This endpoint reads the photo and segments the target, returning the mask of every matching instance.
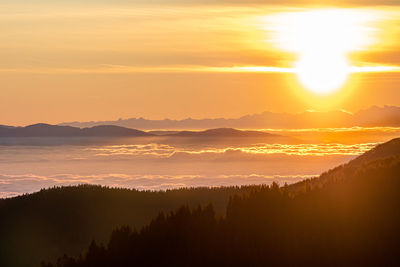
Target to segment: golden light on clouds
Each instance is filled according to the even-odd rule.
[[[167,158],[172,157],[177,154],[196,155],[208,155],[230,153],[240,153],[260,155],[267,155],[276,154],[298,156],[318,156],[341,155],[359,155],[375,147],[378,143],[343,144],[335,143],[307,144],[271,144],[261,143],[250,146],[243,146],[218,148],[196,149],[192,149],[180,148],[164,144],[154,144],[138,145],[115,145],[90,148],[86,149],[86,150],[94,152],[96,156],[108,157],[123,156],[129,156],[127,157],[137,156],[154,157]]]

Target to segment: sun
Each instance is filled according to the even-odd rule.
[[[316,94],[328,94],[334,92],[345,83],[350,72],[350,68],[346,59],[343,55],[311,53],[313,54],[302,55],[300,59],[296,64],[295,71],[301,84],[306,88]]]
[[[364,11],[358,11],[350,9],[313,9],[305,11],[281,13],[272,19],[273,27],[275,31],[276,35],[274,39],[276,44],[279,49],[287,50],[296,54],[298,59],[293,66],[296,74],[301,85],[310,91],[316,94],[330,94],[341,88],[346,82],[350,73],[350,66],[348,60],[349,53],[354,51],[361,50],[370,43],[369,34],[370,29],[367,22],[371,20],[371,14]]]

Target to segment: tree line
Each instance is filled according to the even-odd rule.
[[[148,224],[140,229],[124,226],[115,229],[106,243],[92,242],[86,250],[77,257],[64,255],[52,263],[43,263],[42,267],[111,266],[314,266],[394,266],[400,263],[398,253],[398,241],[400,237],[400,155],[340,167],[323,175],[324,179],[304,181],[301,190],[294,191],[289,185],[281,187],[277,185],[253,187],[247,194],[230,196],[224,217],[217,216],[213,205],[205,205],[192,208],[184,205],[172,212],[162,212]]]

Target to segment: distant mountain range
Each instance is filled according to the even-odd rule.
[[[151,136],[152,134],[142,131],[118,126],[110,125],[95,126],[90,128],[81,128],[69,126],[64,126],[52,125],[40,123],[23,127],[0,126],[0,137],[79,137],[97,137],[116,137],[127,136],[125,137],[134,136]]]
[[[361,126],[365,127],[384,126],[400,126],[400,107],[392,106],[386,106],[380,107],[374,106],[369,108],[355,113],[351,113],[344,111],[318,112],[314,111],[308,111],[301,113],[294,114],[266,112],[259,114],[247,115],[239,118],[229,119],[224,118],[208,119],[193,119],[189,118],[181,120],[172,120],[168,119],[160,120],[150,120],[142,118],[137,118],[121,119],[114,121],[67,122],[59,124],[64,126],[87,127],[91,127],[101,125],[113,125],[136,129],[146,130],[165,129],[202,129],[219,128],[223,127],[228,128],[253,129],[284,128],[314,128],[337,127],[346,127]]]
[[[88,128],[82,128],[70,126],[66,126],[52,125],[40,123],[24,127],[0,126],[0,137],[141,137],[160,136],[179,137],[202,138],[242,137],[282,137],[279,135],[275,135],[260,131],[243,131],[230,128],[223,128],[211,129],[203,131],[168,131],[148,132],[112,125],[105,125],[95,126]]]

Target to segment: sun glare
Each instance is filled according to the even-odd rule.
[[[349,67],[346,57],[340,54],[327,54],[324,52],[320,53],[313,53],[302,55],[300,59],[296,64],[295,71],[301,84],[314,93],[323,94],[331,93],[342,86],[345,82],[349,73]]]
[[[367,26],[371,18],[370,12],[344,9],[333,9],[331,10],[315,10],[300,12],[283,13],[273,18],[274,29],[276,33],[275,43],[281,49],[292,52],[297,54],[298,59],[294,66],[298,79],[303,86],[309,90],[317,94],[328,94],[334,92],[343,86],[347,79],[350,72],[351,68],[348,62],[348,53],[362,49],[371,43],[370,35],[371,28]]]

